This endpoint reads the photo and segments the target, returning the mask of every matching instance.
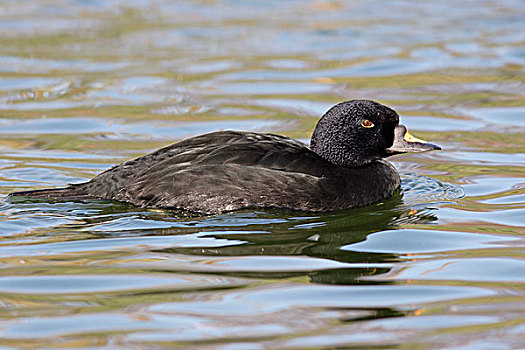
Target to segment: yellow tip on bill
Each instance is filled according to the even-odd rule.
[[[407,142],[412,142],[427,143],[426,141],[419,139],[413,136],[407,131],[406,132],[404,136],[404,140]]]

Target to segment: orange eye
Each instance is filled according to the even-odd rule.
[[[366,128],[369,128],[374,127],[374,124],[370,121],[366,119],[364,119],[361,121],[361,125]]]

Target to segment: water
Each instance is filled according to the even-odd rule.
[[[525,343],[525,263],[523,259],[525,210],[525,49],[525,6],[520,0],[478,1],[278,1],[54,1],[0,1],[0,348],[5,349],[52,348],[131,349],[155,348],[236,349],[412,348],[417,349],[521,349]],[[234,129],[276,132],[307,141],[320,114],[337,102],[352,98],[372,98],[395,108],[414,135],[443,146],[442,152],[398,156],[391,159],[402,175],[402,191],[389,199],[365,208],[322,214],[272,210],[245,211],[216,216],[198,217],[101,201],[79,202],[26,201],[4,198],[11,191],[50,187],[84,181],[113,165],[188,136],[219,129]]]

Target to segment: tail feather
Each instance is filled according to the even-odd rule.
[[[74,186],[64,188],[48,189],[33,190],[27,191],[13,192],[8,196],[22,196],[32,198],[46,198],[67,199],[71,200],[78,199],[89,199],[94,197],[86,194],[81,188]]]

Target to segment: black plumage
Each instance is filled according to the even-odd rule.
[[[311,149],[301,142],[279,135],[248,132],[227,131],[215,132],[186,139],[143,156],[120,164],[100,174],[86,183],[72,185],[62,189],[51,189],[12,193],[11,195],[69,200],[84,199],[107,199],[130,203],[140,207],[178,209],[201,213],[214,214],[246,208],[283,208],[308,211],[328,211],[367,205],[390,196],[401,185],[399,176],[393,165],[380,158],[403,151],[388,149],[393,145],[399,118],[393,110],[376,102],[365,100],[353,100],[336,105],[321,118],[313,134]],[[370,121],[374,127],[362,127],[363,120]]]

